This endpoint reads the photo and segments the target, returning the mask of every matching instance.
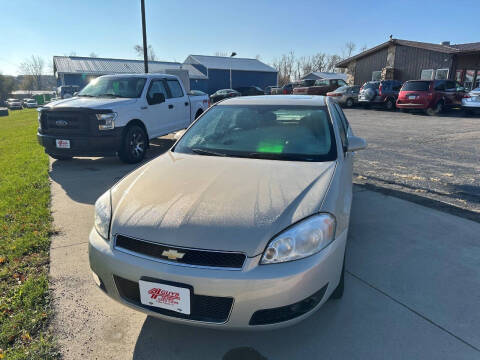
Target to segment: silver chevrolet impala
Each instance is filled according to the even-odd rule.
[[[130,173],[99,198],[95,205],[95,224],[90,234],[89,245],[90,264],[95,282],[108,295],[119,302],[150,315],[174,322],[222,328],[255,329],[290,325],[308,317],[330,298],[338,299],[343,295],[345,252],[352,196],[352,168],[353,152],[366,147],[366,141],[354,135],[342,110],[335,102],[320,96],[264,96],[232,98],[214,105],[186,130],[169,151]]]

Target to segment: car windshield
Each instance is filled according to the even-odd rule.
[[[213,107],[196,122],[177,143],[173,151],[181,153],[217,156],[243,157],[250,158],[297,161],[332,161],[336,159],[336,146],[332,127],[326,107],[267,105],[222,105]]]
[[[410,81],[408,82],[407,82],[402,86],[401,91],[428,91],[430,86],[430,81]]]
[[[79,92],[78,96],[97,97],[105,97],[109,96],[113,97],[132,98],[136,98],[140,97],[146,82],[146,78],[136,77],[99,77],[89,83],[83,90]]]

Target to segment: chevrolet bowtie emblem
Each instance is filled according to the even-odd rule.
[[[170,260],[175,260],[182,259],[185,254],[186,253],[181,253],[176,250],[171,250],[170,248],[167,252],[167,250],[165,250],[162,252],[162,256],[164,256],[168,258]]]

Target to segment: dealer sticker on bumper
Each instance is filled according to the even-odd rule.
[[[70,140],[66,140],[56,139],[56,147],[58,148],[69,149],[70,147]]]
[[[140,299],[142,304],[150,306],[157,307],[189,315],[190,313],[190,289],[151,282],[141,280],[139,281]]]

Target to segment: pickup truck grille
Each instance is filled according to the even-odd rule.
[[[55,135],[87,135],[90,131],[90,125],[92,122],[92,115],[86,112],[70,111],[43,111],[41,120],[43,133]]]

